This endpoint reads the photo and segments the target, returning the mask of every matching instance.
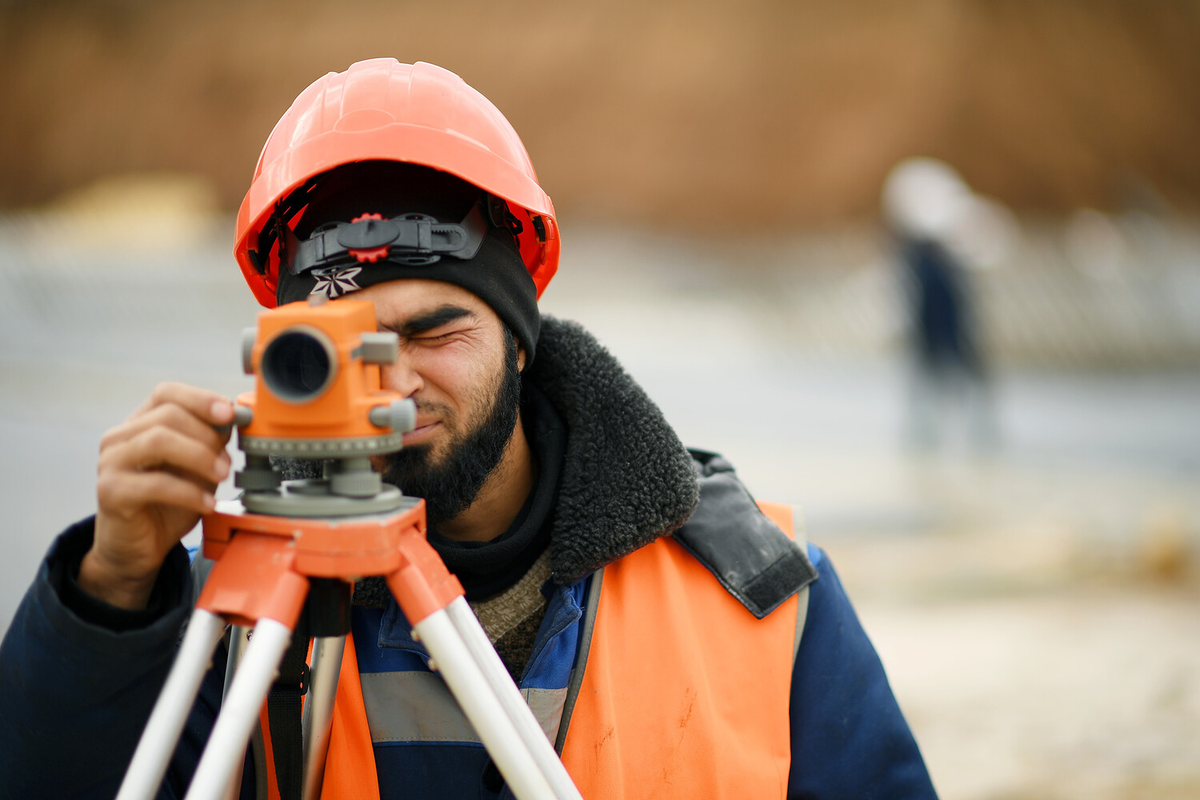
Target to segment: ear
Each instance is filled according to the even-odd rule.
[[[517,344],[518,354],[518,371],[523,372],[526,362],[526,352],[521,344]]]

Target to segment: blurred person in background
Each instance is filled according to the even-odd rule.
[[[989,371],[982,349],[975,293],[969,269],[972,216],[980,207],[967,184],[949,164],[932,158],[910,158],[901,162],[887,175],[882,194],[883,215],[895,243],[896,257],[902,267],[909,313],[909,339],[912,367],[907,436],[909,444],[919,450],[936,449],[947,435],[947,418],[958,412],[965,414],[971,443],[979,449],[995,443],[996,435]]]
[[[322,77],[300,95],[270,135],[239,216],[235,253],[254,294],[267,308],[317,295],[373,300],[379,327],[400,335],[400,359],[383,369],[383,386],[415,401],[419,417],[401,452],[377,459],[386,480],[426,500],[430,541],[459,580],[490,638],[585,797],[933,798],[934,788],[880,663],[823,551],[796,538],[790,507],[756,502],[721,455],[685,449],[651,400],[582,326],[540,315],[536,302],[558,267],[559,234],[554,212],[515,131],[492,104],[446,69],[377,58]],[[178,542],[215,503],[215,488],[228,474],[229,401],[199,388],[165,383],[100,445],[97,514],[64,531],[47,555],[0,648],[0,795],[7,797],[111,797],[119,784],[168,669],[205,565]],[[381,579],[356,583],[347,658],[356,663],[362,687],[339,686],[324,797],[500,797],[504,781],[440,680]],[[158,796],[183,797],[221,703],[225,658],[217,653]],[[246,753],[240,797],[297,797],[296,755],[281,740]],[[395,238],[354,249],[339,234],[398,229],[420,218],[462,235],[437,253]],[[315,462],[283,462],[288,478],[309,474]],[[256,734],[260,745],[278,734],[274,721]]]

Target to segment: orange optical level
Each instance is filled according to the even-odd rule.
[[[399,394],[381,389],[379,366],[395,362],[399,342],[394,332],[377,332],[373,303],[344,299],[335,303],[310,301],[293,303],[259,314],[257,329],[246,329],[243,340],[243,366],[246,373],[256,375],[256,390],[238,396],[240,447],[249,455],[272,455],[305,458],[341,458],[393,452],[400,449],[402,432],[411,428],[411,405],[402,403]]]

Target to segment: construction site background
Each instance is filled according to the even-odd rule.
[[[265,135],[293,97],[318,74],[379,54],[453,68],[495,102],[521,132],[561,218],[564,262],[542,308],[587,324],[658,401],[687,444],[725,452],[756,496],[800,505],[810,538],[830,552],[878,649],[944,798],[979,800],[1196,798],[1200,793],[1200,207],[1199,4],[1191,2],[818,2],[534,4],[517,11],[486,3],[8,2],[0,2],[0,271],[0,437],[0,498],[8,518],[0,586],[0,629],[6,627],[47,545],[67,524],[93,511],[97,442],[161,380],[182,380],[233,395],[251,387],[240,368],[240,335],[257,310],[231,258],[232,218]],[[909,435],[913,393],[907,286],[879,212],[881,187],[894,164],[911,155],[933,155],[954,166],[994,212],[989,249],[969,269],[992,378],[987,388],[995,429],[975,438],[962,397],[944,397],[937,438],[915,444]]]
[[[495,103],[521,133],[546,187],[563,213],[690,228],[785,229],[874,216],[882,177],[899,159],[918,153],[952,162],[975,188],[1017,208],[1065,213],[1086,205],[1108,211],[1162,200],[1195,209],[1200,190],[1200,104],[1195,101],[1200,78],[1200,8],[1190,0],[916,0],[904,4],[882,0],[677,0],[523,4],[518,8],[475,0],[441,3],[383,0],[238,2],[234,0],[5,0],[0,3],[0,207],[41,203],[102,176],[166,168],[209,178],[224,209],[239,203],[265,135],[297,94],[317,76],[381,54],[448,66]]]

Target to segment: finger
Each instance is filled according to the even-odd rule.
[[[215,453],[202,444],[169,429],[157,427],[143,432],[128,441],[106,449],[100,455],[97,474],[118,474],[157,471],[167,471],[203,484],[216,484],[228,476],[232,464],[228,455],[223,449]]]
[[[234,420],[233,404],[227,399],[211,391],[176,382],[159,383],[149,397],[130,418],[137,416],[159,406],[173,404],[182,407],[212,427],[229,425]]]
[[[194,482],[163,471],[131,473],[120,475],[119,479],[107,477],[98,480],[97,489],[99,503],[104,512],[128,520],[154,506],[168,506],[200,514],[209,513],[215,506],[215,496]]]
[[[101,441],[101,451],[116,444],[127,441],[156,426],[161,426],[175,430],[200,442],[211,449],[214,453],[223,450],[228,440],[228,434],[224,435],[209,423],[182,406],[173,403],[155,407],[132,417],[125,422],[106,432]]]
[[[162,426],[156,426],[141,432],[128,440],[102,450],[98,468],[101,473],[133,473],[166,469],[187,474],[208,482],[218,483],[228,475],[230,464],[229,456],[222,449],[215,453],[210,447],[176,430]]]
[[[219,481],[208,480],[192,473],[169,466],[164,465],[161,469],[162,471],[193,482],[200,486],[210,493],[215,493],[218,487]]]

